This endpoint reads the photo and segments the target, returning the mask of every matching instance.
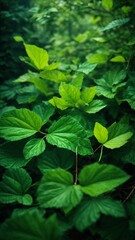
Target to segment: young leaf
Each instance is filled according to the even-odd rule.
[[[124,134],[122,134],[108,141],[103,144],[106,148],[112,149],[121,147],[122,146],[127,143],[128,139],[130,139],[132,137],[133,133],[132,132],[128,132]]]
[[[122,62],[122,63],[126,62],[125,58],[123,56],[119,55],[110,59],[111,62]]]
[[[7,170],[3,177],[3,181],[1,182],[0,183],[0,202],[3,203],[8,203],[17,202],[21,203],[25,205],[31,205],[32,203],[32,199],[30,195],[29,194],[25,194],[30,187],[32,182],[32,180],[28,173],[24,169],[20,168],[18,169],[11,169]]]
[[[102,0],[102,5],[106,10],[110,11],[112,9],[113,5],[113,0]]]
[[[96,87],[92,87],[88,88],[85,88],[81,93],[81,98],[84,102],[88,104],[89,103],[92,101],[96,93]]]
[[[41,240],[45,239],[46,240],[50,240],[54,239],[56,240],[60,240],[62,235],[61,231],[56,215],[51,215],[48,219],[44,218],[39,210],[35,208],[30,209],[22,211],[13,214],[13,215],[2,224],[0,231],[0,236],[1,240],[12,240],[10,239],[19,240]]]
[[[25,159],[27,159],[31,158],[35,156],[37,156],[44,152],[46,145],[45,146],[45,141],[41,138],[34,138],[36,139],[32,139],[28,141],[24,147],[23,152]]]
[[[78,154],[79,153],[83,155],[93,154],[91,153],[93,152],[90,143],[89,139],[88,141],[87,133],[79,122],[73,118],[69,116],[65,117],[66,116],[62,117],[57,121],[53,122],[52,126],[48,129],[48,133],[46,137],[46,139],[50,144],[55,145],[58,147],[68,149],[73,151],[76,152],[76,147],[78,147]],[[85,141],[87,141],[87,152],[85,152],[85,148],[83,154],[82,152],[82,148],[81,143],[82,145],[82,139]],[[81,147],[80,149],[79,147],[80,145]],[[88,147],[89,144],[89,148]],[[89,143],[88,142],[89,140]]]
[[[53,97],[53,98],[49,100],[49,103],[53,105],[53,106],[58,108],[59,109],[64,110],[71,106],[73,104],[70,104],[63,99],[58,97]]]
[[[27,164],[31,159],[31,158],[26,160],[24,157],[23,152],[24,145],[25,143],[21,141],[21,142],[15,141],[17,142],[7,142],[1,145],[0,150],[0,165],[6,168],[19,168],[27,165]]]
[[[62,99],[63,99],[69,104],[71,104],[71,106],[74,106],[79,102],[80,98],[80,92],[78,88],[70,84],[62,83],[61,84],[59,88],[59,94],[61,95]]]
[[[26,138],[33,135],[40,130],[40,129],[43,124],[43,122],[41,118],[35,113],[27,109],[23,108],[21,109],[19,109],[13,110],[4,114],[1,118],[0,121],[0,137],[1,137],[7,140],[14,141],[15,141]]]
[[[88,198],[82,201],[76,208],[75,214],[73,214],[73,221],[76,227],[81,231],[82,231],[93,224],[94,223],[100,218],[101,214],[108,215],[116,217],[121,217],[125,216],[125,210],[121,202],[110,199],[112,198],[101,196],[103,197],[92,198]],[[83,222],[82,220],[83,218]]]
[[[83,194],[81,190],[79,185],[73,185],[73,177],[70,173],[63,169],[58,168],[54,170],[49,170],[45,171],[44,175],[39,186],[38,191],[38,195],[37,199],[40,205],[45,208],[53,208],[51,207],[60,208],[68,208],[72,209],[74,207],[81,201]]]
[[[26,44],[24,44],[25,49],[31,61],[35,66],[36,68],[40,70],[44,69],[45,66],[48,65],[48,57],[49,59],[47,51],[34,45]]]
[[[102,194],[103,193],[110,191],[117,187],[129,179],[130,177],[128,174],[119,168],[112,165],[94,163],[88,166],[84,167],[81,171],[79,175],[79,181],[82,188],[81,188],[83,192],[89,195],[94,197]]]
[[[98,141],[98,142],[102,144],[106,142],[108,138],[108,130],[100,124],[101,123],[96,122],[94,128],[94,135]]]
[[[40,74],[41,77],[48,80],[58,83],[65,81],[66,81],[66,76],[61,71],[57,70],[49,70],[51,71],[44,70],[46,71],[42,71]]]

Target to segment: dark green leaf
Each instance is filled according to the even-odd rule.
[[[0,202],[3,203],[8,203],[17,202],[21,203],[25,205],[31,205],[32,203],[32,199],[30,195],[26,194],[25,194],[30,187],[32,182],[32,180],[28,173],[24,169],[20,168],[18,169],[13,169],[7,170],[5,174],[3,175],[3,179],[1,183],[0,181]]]
[[[47,151],[38,157],[38,168],[39,168],[41,172],[43,172],[47,169],[52,169],[59,168],[68,169],[72,167],[75,161],[75,156],[72,152],[65,149],[57,148],[56,148],[51,151]]]
[[[48,219],[44,218],[39,210],[34,208],[32,209],[26,210],[17,214],[14,214],[2,224],[0,231],[0,234],[1,240],[12,240],[10,239],[19,240],[17,239],[24,240],[53,240],[51,239],[60,240],[61,238],[61,232],[58,221],[55,215],[50,216]]]
[[[74,215],[73,213],[73,221],[78,229],[82,231],[83,230],[88,227],[94,223],[100,218],[101,214],[108,215],[116,217],[121,217],[125,216],[125,212],[124,208],[120,202],[118,201],[116,201],[108,197],[98,197],[96,198],[90,198],[81,202],[77,207],[75,213]],[[83,222],[82,220],[83,218]]]
[[[51,170],[46,170],[39,186],[38,191],[38,197],[37,199],[40,205],[45,208],[53,208],[51,207],[60,208],[69,208],[70,210],[74,207],[81,201],[83,194],[81,190],[79,185],[74,185],[73,182],[73,177],[70,173],[63,169],[57,168],[59,169]]]
[[[31,159],[31,158],[26,160],[23,155],[24,142],[9,142],[2,145],[1,144],[0,151],[0,165],[6,168],[19,168],[25,166]]]

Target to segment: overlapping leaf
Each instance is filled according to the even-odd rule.
[[[86,155],[94,153],[93,152],[90,142],[88,138],[87,133],[79,122],[73,118],[69,116],[65,117],[66,116],[62,117],[57,121],[54,122],[48,130],[48,135],[47,133],[46,139],[50,144],[55,145],[58,147],[68,149],[73,151],[76,152],[76,148],[78,148],[78,153],[82,155]],[[83,140],[83,147],[82,144],[82,138]]]
[[[73,214],[73,221],[76,227],[81,231],[85,229],[94,223],[100,218],[101,214],[108,215],[116,217],[123,217],[126,215],[125,210],[121,203],[122,202],[116,201],[114,200],[109,197],[107,197],[101,196],[103,197],[91,198],[87,198],[80,203],[76,208],[75,212]],[[82,220],[83,218],[83,222]]]
[[[32,180],[28,173],[24,169],[20,168],[18,169],[11,169],[7,170],[5,174],[3,175],[3,179],[0,183],[0,202],[3,203],[7,203],[18,202],[25,205],[31,205],[32,203],[32,198],[29,194],[25,194],[30,187],[32,182]]]
[[[43,123],[42,119],[35,113],[27,109],[23,108],[21,109],[19,109],[13,110],[4,114],[1,118],[0,121],[0,137],[1,137],[7,140],[14,141],[15,141],[26,138],[33,135],[38,131],[39,131]]]
[[[130,177],[128,174],[119,168],[112,165],[94,163],[88,166],[84,167],[81,171],[79,175],[79,181],[82,188],[81,188],[83,192],[89,195],[94,197],[102,194],[103,193],[110,191],[117,187],[129,179]]]
[[[38,195],[37,199],[39,203],[42,207],[49,208],[55,207],[56,208],[67,208],[71,209],[74,207],[81,201],[83,194],[81,190],[79,185],[74,185],[73,182],[73,177],[70,173],[63,169],[58,168],[54,170],[46,170],[39,186],[38,191]]]
[[[16,240],[20,239],[21,240],[50,240],[54,239],[56,240],[60,240],[62,235],[56,215],[51,215],[48,219],[44,218],[40,211],[37,209],[33,208],[33,209],[26,210],[15,213],[1,225],[0,232],[0,236],[1,240],[9,240],[13,239]]]

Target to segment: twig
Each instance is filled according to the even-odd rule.
[[[76,147],[76,161],[75,174],[75,179],[74,183],[76,186],[78,179],[78,152],[77,154],[78,147]]]
[[[132,189],[126,198],[124,199],[123,204],[126,202],[127,202],[127,201],[131,196],[135,190],[135,186],[134,185]]]

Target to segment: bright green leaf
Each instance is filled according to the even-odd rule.
[[[91,196],[95,197],[104,193],[112,190],[120,185],[129,179],[130,177],[128,174],[119,168],[112,165],[102,164],[95,163],[88,166],[84,167],[81,171],[79,175],[79,180],[80,184],[82,187],[82,191],[87,194]]]
[[[102,6],[108,11],[110,11],[112,9],[113,5],[113,0],[102,0]]]
[[[38,189],[38,197],[37,199],[40,205],[41,206],[47,208],[53,208],[51,207],[60,208],[68,208],[72,209],[74,207],[81,201],[83,194],[80,189],[80,185],[74,185],[73,182],[73,177],[70,173],[63,169],[57,168],[59,169],[52,170],[48,170],[45,172]]]
[[[26,138],[33,135],[40,130],[40,129],[43,124],[43,122],[41,118],[35,113],[27,109],[23,108],[21,109],[19,109],[13,110],[4,114],[1,118],[0,121],[0,137],[1,137],[7,140],[14,141],[15,141]]]
[[[81,93],[81,98],[84,102],[88,104],[89,103],[92,101],[96,93],[96,87],[92,87],[88,88],[85,88]]]
[[[59,109],[64,110],[71,106],[71,104],[70,104],[63,99],[58,97],[53,97],[53,98],[49,100],[49,103],[53,105],[53,106],[58,108]]]
[[[0,181],[0,202],[3,203],[8,203],[17,202],[21,203],[25,205],[30,205],[32,204],[32,200],[30,195],[27,195],[25,194],[30,187],[32,182],[32,180],[28,173],[24,169],[20,168],[16,169],[11,169],[7,170],[5,174],[3,175],[3,179],[1,183]]]
[[[44,70],[46,71],[42,71],[40,74],[41,77],[47,80],[48,80],[58,83],[65,81],[66,81],[66,76],[61,71],[57,70],[49,70],[51,71]]]
[[[94,128],[94,135],[98,141],[98,142],[102,144],[106,142],[108,138],[108,131],[105,127],[100,124],[101,123],[96,122]]]
[[[32,139],[28,141],[24,147],[23,152],[25,159],[27,159],[31,158],[35,156],[37,156],[44,152],[46,146],[45,141],[41,138],[34,138],[36,139]]]
[[[93,63],[100,64],[106,63],[106,62],[108,58],[108,54],[100,53],[95,53],[97,54],[93,54],[88,60],[89,63]]]
[[[57,121],[54,122],[48,130],[48,135],[47,133],[46,139],[50,144],[55,145],[58,147],[68,149],[73,151],[76,152],[76,148],[78,147],[78,153],[79,153],[83,155],[87,155],[89,151],[89,154],[92,154],[93,152],[89,141],[89,150],[88,149],[87,133],[82,126],[78,121],[69,116],[65,117],[62,117]],[[87,142],[87,152],[85,152],[85,146],[82,154],[82,148],[84,147],[80,145],[82,144],[82,139]],[[80,150],[79,152],[79,146],[81,146]]]
[[[111,62],[122,62],[122,63],[126,62],[125,58],[123,56],[119,55],[110,59]]]
[[[59,94],[61,95],[62,99],[64,99],[67,103],[72,105],[73,106],[77,104],[79,102],[80,98],[80,93],[79,89],[72,85],[71,84],[61,83],[60,87],[59,88]]]
[[[112,139],[111,139],[105,143],[103,144],[106,148],[115,149],[113,148],[118,148],[122,146],[127,143],[128,139],[130,139],[132,137],[133,133],[132,132],[128,132],[124,134],[122,134],[120,135]]]
[[[44,69],[45,66],[48,65],[48,55],[47,51],[34,45],[26,44],[24,44],[24,46],[28,56],[33,64],[34,64],[36,68],[40,70]]]

